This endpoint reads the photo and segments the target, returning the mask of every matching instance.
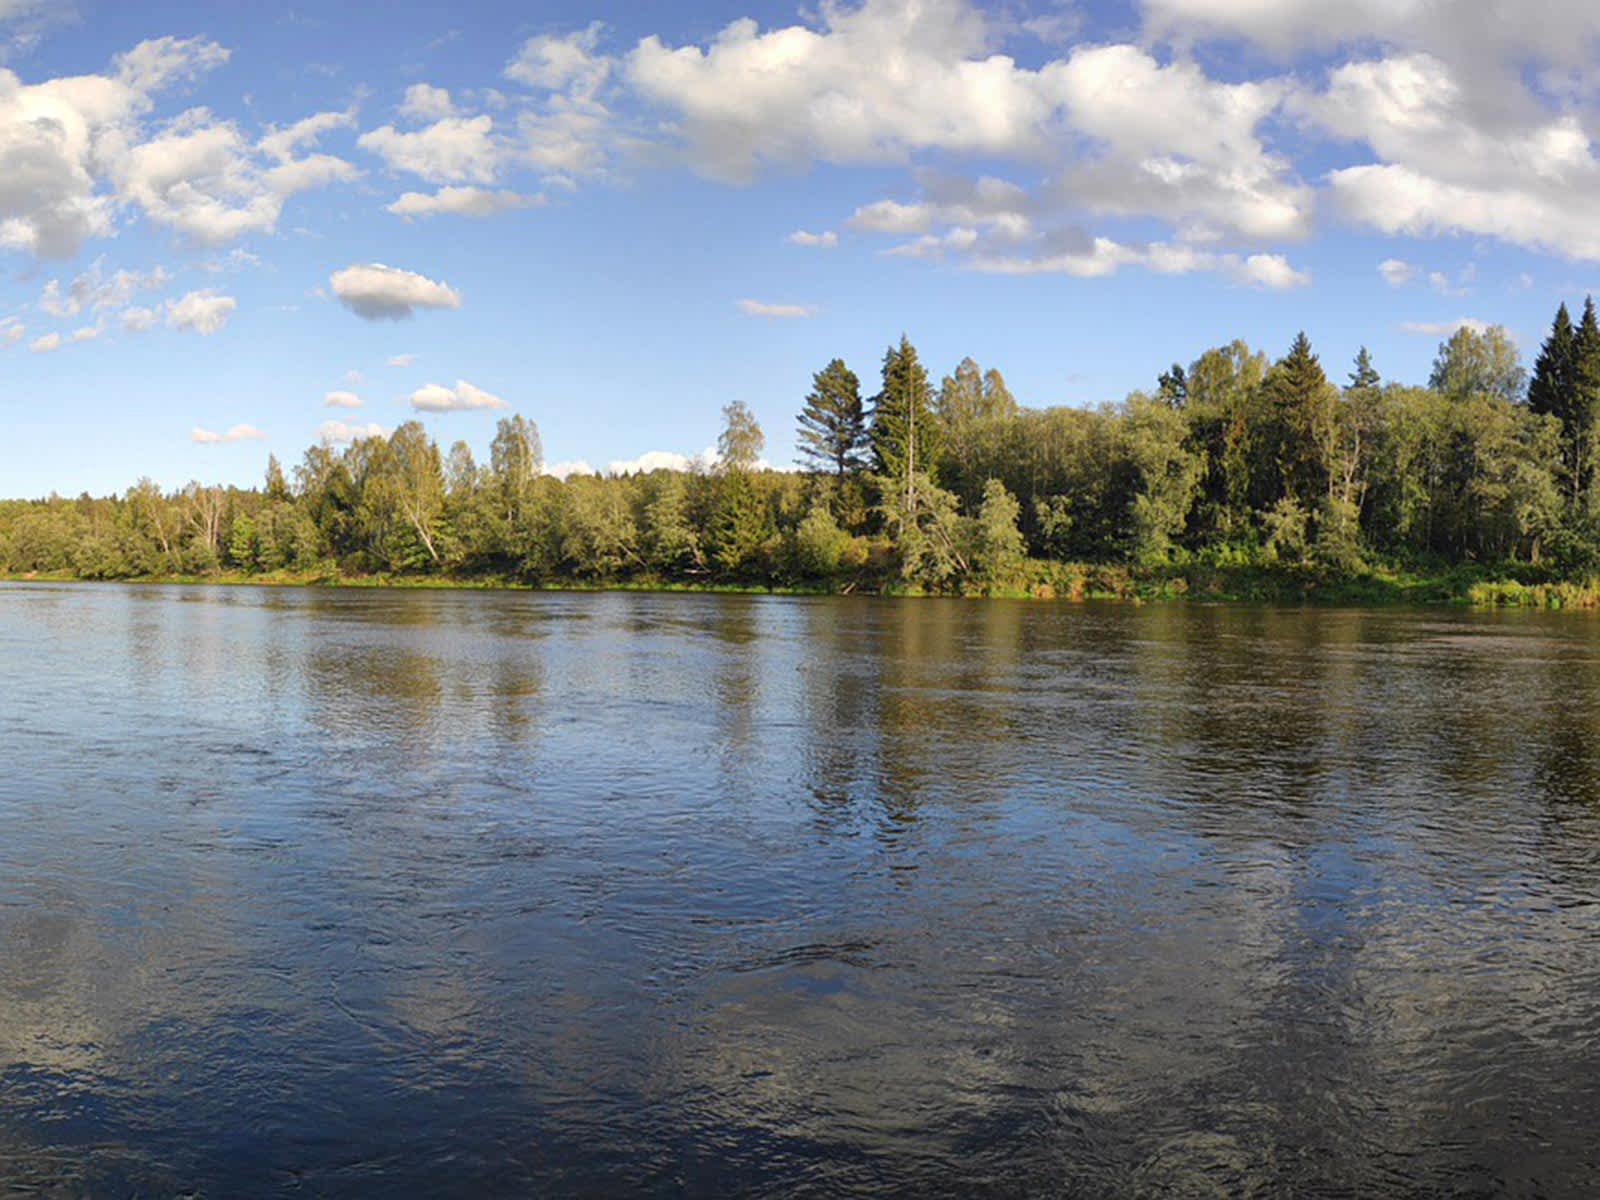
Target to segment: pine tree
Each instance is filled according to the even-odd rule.
[[[909,340],[903,335],[899,343],[886,352],[882,372],[882,390],[875,399],[870,438],[876,467],[880,474],[914,489],[913,479],[919,474],[932,474],[938,451],[938,427],[933,413],[932,392],[927,373]]]
[[[1363,344],[1358,351],[1349,385],[1349,390],[1368,390],[1378,388],[1381,378],[1373,365],[1368,349]]]
[[[861,470],[865,464],[864,452],[868,440],[865,411],[858,378],[840,359],[835,359],[813,377],[813,388],[799,417],[798,445],[801,457],[819,468],[831,469],[840,477]]]

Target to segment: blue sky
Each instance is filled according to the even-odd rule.
[[[1555,306],[1600,280],[1599,161],[1593,148],[1600,8],[1577,0],[1149,0],[1120,4],[865,0],[801,7],[783,3],[365,2],[318,5],[0,0],[0,372],[0,495],[119,491],[146,473],[164,484],[257,481],[269,450],[291,465],[311,443],[420,417],[439,439],[486,447],[497,417],[519,410],[538,422],[551,463],[606,465],[702,451],[715,440],[723,403],[745,400],[766,426],[772,462],[791,459],[793,418],[814,370],[841,355],[870,383],[886,343],[908,332],[937,378],[966,354],[1000,370],[1030,406],[1112,402],[1209,346],[1240,336],[1275,355],[1304,327],[1338,378],[1363,341],[1387,377],[1421,382],[1439,341],[1461,320],[1507,325],[1531,359]]]

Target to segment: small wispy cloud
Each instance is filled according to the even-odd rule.
[[[816,316],[819,310],[814,306],[764,302],[751,299],[742,299],[738,301],[738,309],[748,316],[767,319],[804,319]]]
[[[222,432],[218,432],[199,427],[192,428],[190,435],[191,442],[201,445],[217,445],[265,439],[265,435],[260,429],[250,424],[237,424]]]

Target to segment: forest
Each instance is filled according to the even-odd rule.
[[[887,349],[874,389],[839,359],[817,371],[797,417],[801,470],[763,468],[766,438],[746,404],[728,403],[716,458],[691,470],[615,476],[545,474],[538,426],[522,415],[500,420],[486,464],[462,441],[442,451],[417,421],[342,448],[316,444],[288,472],[273,458],[258,489],[191,484],[172,492],[145,478],[119,496],[0,501],[0,576],[93,579],[167,579],[729,588],[1031,595],[1203,595],[1456,598],[1521,603],[1593,603],[1600,595],[1600,405],[1600,326],[1591,300],[1575,324],[1563,304],[1529,374],[1504,328],[1459,328],[1440,348],[1425,388],[1384,380],[1364,349],[1342,382],[1331,381],[1304,333],[1275,361],[1238,340],[1162,372],[1153,388],[1103,408],[1025,407],[998,372],[966,359],[936,385],[906,337]]]

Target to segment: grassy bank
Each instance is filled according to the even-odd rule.
[[[1568,579],[1542,577],[1526,567],[1517,575],[1484,567],[1460,566],[1440,570],[1382,567],[1355,574],[1337,574],[1307,566],[1242,566],[1174,565],[1139,567],[1122,564],[1030,562],[1022,575],[1004,585],[969,587],[958,594],[970,597],[1076,602],[1089,601],[1311,604],[1334,606],[1440,605],[1551,609],[1600,609],[1600,576]],[[613,581],[559,581],[536,583],[501,577],[394,574],[345,574],[331,568],[308,572],[174,574],[118,580],[138,584],[419,589],[792,595],[874,595],[910,597],[944,594],[904,585],[892,577],[860,578],[829,584],[760,585],[729,583],[693,583],[642,578]],[[69,573],[0,574],[8,582],[83,582]]]

